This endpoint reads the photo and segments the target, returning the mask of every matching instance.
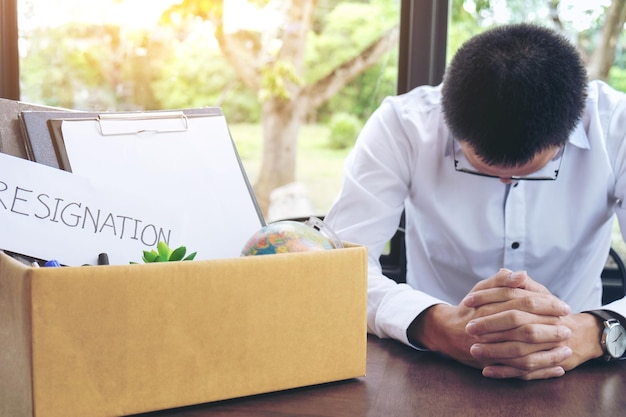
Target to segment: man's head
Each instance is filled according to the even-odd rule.
[[[550,29],[528,24],[518,24],[498,27],[482,33],[469,40],[459,49],[449,66],[444,78],[442,103],[446,122],[454,137],[472,150],[484,164],[502,167],[514,167],[526,164],[540,152],[562,147],[580,118],[584,107],[586,96],[586,72],[579,54],[568,40]]]

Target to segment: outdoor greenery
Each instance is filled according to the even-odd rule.
[[[330,130],[329,141],[328,143],[331,149],[344,149],[353,147],[355,140],[363,125],[361,121],[354,115],[343,112],[339,112],[332,115],[328,124]]]
[[[171,26],[161,26],[156,29],[133,29],[107,24],[99,25],[77,22],[39,28],[20,34],[24,53],[20,63],[22,100],[83,110],[111,110],[160,109],[214,105],[221,106],[232,122],[258,123],[261,119],[259,96],[238,80],[212,39],[209,22],[190,18]],[[314,31],[308,37],[306,79],[318,79],[336,64],[371,41],[391,20],[397,19],[398,7],[385,7],[385,16],[372,16],[366,0],[341,2],[319,1],[316,28],[324,27],[324,32]],[[397,52],[395,50],[344,88],[336,97],[309,116],[310,121],[326,123],[332,114],[347,111],[364,121],[386,95],[394,94],[397,69]],[[451,8],[452,16],[448,39],[450,57],[462,42],[492,24],[493,14],[490,1],[453,0]],[[507,0],[511,21],[545,21],[545,15],[538,13],[547,0]],[[608,81],[617,88],[626,90],[626,53],[619,47]],[[603,21],[603,13],[596,13],[597,17],[588,29],[576,33],[579,45],[590,55]],[[589,10],[603,8],[590,3]],[[567,34],[572,35],[574,29],[566,27]]]
[[[288,85],[305,85],[314,83],[374,42],[390,27],[398,22],[400,1],[386,0],[317,0],[311,27],[307,33],[301,74],[288,61],[272,60],[271,49],[281,28],[269,28],[266,34],[253,27],[231,34],[239,46],[262,61],[248,63],[251,68],[261,63],[262,87],[256,91],[234,69],[216,40],[215,14],[221,14],[221,0],[184,0],[165,11],[157,28],[133,28],[107,23],[98,24],[76,21],[34,27],[20,33],[21,60],[20,65],[22,101],[83,110],[143,110],[209,106],[219,106],[223,109],[252,183],[257,181],[262,168],[263,148],[273,139],[262,126],[266,101],[271,96],[289,95]],[[385,97],[396,93],[398,50],[394,46],[374,64],[365,69],[331,98],[306,114],[306,121],[294,142],[297,146],[295,181],[305,183],[317,214],[324,214],[339,188],[343,160],[356,136],[358,128]],[[465,39],[497,23],[503,23],[497,7],[505,4],[506,22],[532,21],[557,26],[577,43],[586,58],[593,54],[610,0],[587,3],[588,26],[581,29],[565,19],[559,0],[451,0],[448,44],[448,59]],[[626,57],[623,32],[618,39],[613,64],[607,82],[626,92]],[[35,0],[22,0],[24,14],[36,13]],[[260,8],[287,3],[274,0],[250,0]],[[348,148],[333,149],[337,140]],[[352,119],[349,127],[343,115],[347,115]],[[280,164],[274,164],[273,169],[284,169]],[[119,4],[125,0],[110,0]]]
[[[613,66],[611,69],[608,80],[607,80],[610,85],[619,90],[626,92],[626,69],[623,67]]]
[[[324,216],[340,189],[344,161],[350,149],[333,149],[328,146],[330,131],[327,125],[321,124],[310,124],[303,127],[300,135],[297,165],[297,181],[306,184],[314,215]],[[230,132],[251,184],[256,181],[261,160],[262,144],[258,139],[261,133],[259,124],[231,124]]]

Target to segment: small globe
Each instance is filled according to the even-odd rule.
[[[334,249],[336,246],[333,241],[314,228],[304,223],[294,221],[286,220],[268,224],[253,235],[244,246],[241,253],[242,256],[274,254],[284,253]]]

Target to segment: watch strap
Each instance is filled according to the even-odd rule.
[[[594,310],[584,311],[601,319],[605,322],[616,322],[621,325],[620,317],[611,313],[610,311],[598,309]],[[609,361],[618,359],[609,354],[608,350],[605,344],[601,343],[604,353],[603,357],[600,358],[605,361]],[[601,335],[601,340],[605,339]],[[604,335],[604,329],[603,332]]]
[[[598,317],[605,321],[607,321],[617,319],[619,322],[619,318],[609,312],[610,311],[598,309],[596,310],[592,310],[586,311],[584,312],[589,313]]]

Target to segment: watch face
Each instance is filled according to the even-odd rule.
[[[606,342],[606,346],[609,353],[613,357],[617,358],[622,356],[626,350],[626,331],[621,325],[617,325],[610,328],[607,335]]]

